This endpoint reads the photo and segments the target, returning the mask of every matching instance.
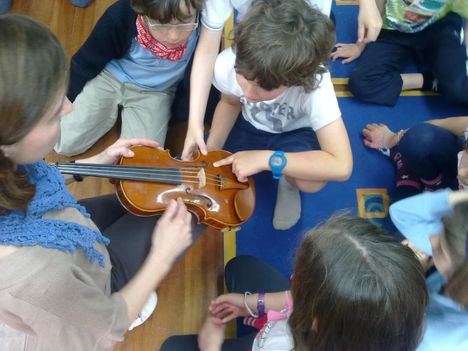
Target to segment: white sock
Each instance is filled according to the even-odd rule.
[[[300,191],[289,183],[283,176],[279,182],[277,196],[273,219],[273,227],[278,230],[287,230],[296,224],[300,217],[301,213],[301,202]]]

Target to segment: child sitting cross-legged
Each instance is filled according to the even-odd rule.
[[[202,7],[204,0],[119,0],[109,7],[100,19],[87,40],[72,58],[70,80],[67,96],[73,103],[74,110],[64,120],[61,126],[61,135],[55,147],[57,153],[65,155],[75,155],[84,152],[113,127],[117,120],[119,107],[121,107],[121,138],[146,138],[164,144],[173,101],[178,83],[182,80],[195,48],[198,37],[198,14]]]
[[[207,143],[208,150],[224,148],[235,153],[227,158],[216,162],[215,166],[230,164],[240,181],[246,181],[247,177],[263,171],[271,171],[274,178],[280,179],[273,224],[276,229],[288,229],[298,221],[301,212],[300,191],[317,192],[330,180],[344,181],[350,176],[352,168],[352,156],[347,134],[339,109],[330,76],[325,65],[334,43],[334,28],[330,20],[303,0],[282,1],[274,0],[260,0],[253,3],[246,16],[236,27],[233,47],[224,50],[216,60],[213,84],[223,94],[216,109]]]
[[[340,57],[345,58],[342,63],[347,63],[359,58],[349,77],[349,89],[357,99],[367,102],[391,106],[395,105],[402,90],[420,89],[437,91],[453,103],[468,105],[468,71],[466,66],[467,54],[466,44],[463,40],[463,22],[468,16],[468,2],[464,0],[440,0],[436,1],[420,0],[375,0],[382,13],[383,28],[375,42],[366,44],[362,42],[351,44],[336,44],[337,49],[331,57],[335,60]],[[403,73],[404,69],[410,64],[413,58],[417,58],[418,73]]]

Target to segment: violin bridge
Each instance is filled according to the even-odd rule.
[[[206,185],[206,174],[204,168],[201,167],[197,175],[199,180],[199,188],[204,188]]]

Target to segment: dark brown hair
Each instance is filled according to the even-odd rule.
[[[468,238],[468,202],[463,202],[456,205],[452,214],[448,215],[443,218],[444,230],[444,234],[452,264],[454,265],[454,273],[448,278],[448,282],[445,288],[447,295],[458,303],[466,308],[468,307],[468,259],[466,250]]]
[[[158,21],[164,24],[168,23],[175,19],[182,21],[185,21],[202,10],[203,5],[205,0],[131,0],[131,7],[139,14]],[[187,8],[189,12],[189,14],[182,12],[181,5],[183,2]],[[191,12],[195,9],[195,13]]]
[[[361,218],[336,216],[306,235],[297,254],[294,277],[291,288],[294,308],[289,321],[295,344],[295,351],[312,350],[354,350],[358,351],[373,350],[414,350],[420,341],[425,310],[428,300],[428,296],[422,267],[412,251],[384,233],[380,228]]]
[[[59,92],[63,89],[67,81],[67,59],[63,48],[55,36],[43,25],[28,17],[14,14],[0,15],[0,145],[11,145],[22,139],[38,122],[51,107],[58,97]],[[0,151],[0,213],[10,210],[26,208],[35,191],[34,187],[29,183],[27,175],[17,170],[15,165]]]
[[[248,80],[256,80],[260,87],[267,90],[272,90],[281,86],[302,86],[307,92],[315,89],[321,81],[321,75],[327,71],[325,66],[335,42],[334,27],[333,23],[317,9],[313,8],[304,0],[258,0],[253,3],[246,16],[236,27],[234,38],[234,48],[236,56],[235,67],[237,73],[242,75]]]

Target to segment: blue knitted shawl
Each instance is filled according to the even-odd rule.
[[[104,255],[92,245],[96,242],[107,245],[110,241],[100,233],[79,224],[55,219],[43,219],[42,217],[46,212],[71,207],[76,208],[86,217],[90,217],[83,206],[79,205],[66,188],[64,180],[59,171],[42,161],[32,164],[19,166],[20,169],[27,172],[31,183],[36,186],[36,192],[26,210],[15,210],[0,216],[0,244],[19,246],[33,246],[37,245],[47,248],[56,249],[67,252],[74,252],[78,249],[82,250],[88,256],[91,264],[97,259],[101,267],[105,267]]]

